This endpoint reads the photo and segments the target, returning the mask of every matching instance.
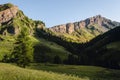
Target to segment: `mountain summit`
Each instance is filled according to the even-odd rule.
[[[105,32],[113,28],[115,28],[115,27],[120,25],[120,23],[115,21],[113,21],[104,17],[100,16],[102,15],[97,15],[92,17],[91,17],[84,20],[78,22],[70,23],[59,25],[49,28],[50,30],[54,32],[59,34],[60,35],[65,37],[70,39],[72,38],[68,36],[70,36],[74,37],[74,40],[80,42],[84,42],[88,41],[96,36]],[[61,34],[62,32],[62,35]],[[73,42],[73,39],[72,40]]]

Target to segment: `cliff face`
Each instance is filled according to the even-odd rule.
[[[18,7],[9,3],[7,4],[0,5],[0,34],[7,35],[7,33],[10,33],[10,34],[18,34],[19,33],[19,28],[11,25],[10,24],[13,24],[13,20],[12,19],[15,18],[19,10]],[[8,24],[9,24],[9,25]],[[8,25],[8,26],[7,26]]]
[[[15,17],[17,12],[18,12],[18,7],[17,6],[13,6],[13,7],[7,9],[0,12],[0,23],[8,22],[10,20],[14,17]],[[2,7],[2,6],[1,5],[1,7]]]
[[[115,27],[117,24],[116,23],[118,22],[114,22],[101,16],[102,15],[99,15],[89,18],[86,19],[78,22],[63,24],[64,25],[59,25],[49,28],[50,30],[54,32],[65,33],[71,34],[73,32],[78,30],[82,28],[88,28],[90,26],[97,25],[97,27],[102,28],[102,32],[104,32],[110,29]]]

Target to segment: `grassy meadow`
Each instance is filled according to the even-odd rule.
[[[53,64],[49,64],[45,63],[47,64],[33,64],[29,67],[28,68],[37,70],[50,71],[59,73],[63,74],[72,75],[84,78],[87,77],[91,80],[120,80],[120,70],[107,69],[107,68],[92,66],[83,66],[69,65],[61,65]]]
[[[50,72],[39,70],[26,69],[15,66],[10,64],[0,63],[0,80],[90,80],[87,78],[80,78],[76,76],[67,75],[65,74],[61,74]]]

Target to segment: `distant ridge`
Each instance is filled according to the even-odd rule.
[[[117,26],[119,26],[120,24],[119,22],[113,21],[104,17],[101,16],[101,15],[98,15],[91,17],[84,20],[83,20],[76,22],[64,24],[59,25],[51,27],[52,28],[49,28],[52,32],[59,33],[59,34],[64,36],[65,38],[64,34],[70,34],[71,36],[78,37],[75,39],[79,42],[84,42],[88,41],[96,36],[105,32],[116,27]],[[80,40],[83,39],[84,39],[84,41]],[[68,35],[67,38],[69,38]]]

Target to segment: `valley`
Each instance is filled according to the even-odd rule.
[[[100,15],[97,15],[80,21],[63,24],[58,25],[51,27],[48,28],[43,21],[39,20],[33,20],[26,16],[23,11],[19,9],[20,8],[15,5],[10,3],[5,3],[7,4],[1,4],[0,7],[0,80],[119,80],[120,78],[120,35],[119,37],[120,31],[120,22],[114,21]]]

